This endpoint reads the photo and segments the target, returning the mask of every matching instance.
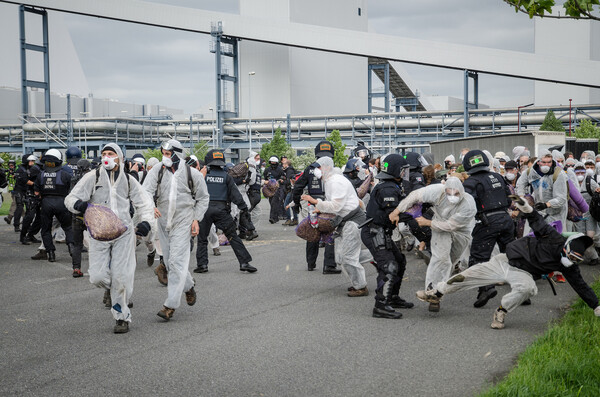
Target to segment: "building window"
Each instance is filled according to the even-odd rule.
[[[358,16],[361,16],[361,9],[359,6],[358,11]]]

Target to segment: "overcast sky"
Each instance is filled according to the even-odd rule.
[[[215,89],[214,76],[214,55],[209,52],[209,36],[65,14],[64,19],[70,32],[90,87],[96,98],[113,98],[125,102],[156,104],[183,109],[185,113],[202,113],[214,104]],[[533,21],[523,14],[518,14],[501,0],[372,0],[367,3],[370,29],[378,33],[454,43],[521,51],[533,52]],[[533,83],[525,80],[479,75],[480,101],[492,107],[515,106],[533,101]],[[462,72],[412,65],[404,65],[421,92],[430,95],[464,96]],[[238,13],[238,0],[153,0],[157,2],[223,12]]]

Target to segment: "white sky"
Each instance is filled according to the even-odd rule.
[[[71,35],[90,88],[96,98],[113,98],[125,102],[155,104],[184,109],[184,113],[203,113],[214,103],[215,90],[214,73],[214,55],[209,52],[210,36],[142,26],[86,17],[64,14],[64,19]],[[523,14],[518,14],[501,0],[372,0],[367,4],[371,30],[384,34],[519,51],[533,52],[534,32],[534,21]],[[493,107],[513,106],[533,102],[533,83],[525,80],[483,75],[479,75],[480,102]],[[406,68],[421,92],[430,95],[463,96],[463,72],[405,64]],[[238,0],[153,0],[157,2],[223,12],[238,13]]]

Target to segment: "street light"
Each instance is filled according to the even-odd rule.
[[[519,106],[518,109],[518,131],[520,134],[521,130],[521,121],[520,123],[521,109],[524,108],[529,107],[534,105],[534,103],[531,103],[523,106]]]
[[[209,109],[211,112],[212,121],[211,119],[212,132],[211,137],[212,137],[212,141],[213,149],[215,148],[215,125],[214,112],[214,108],[210,107],[209,107],[208,111]]]
[[[249,152],[252,151],[252,139],[251,122],[252,124],[251,115],[251,83],[250,85],[251,80],[251,76],[252,76],[256,75],[255,74],[254,70],[248,73],[249,77],[248,86],[248,93],[249,99],[248,98],[249,118]]]
[[[87,120],[86,120],[84,124],[84,137],[85,147],[86,159],[88,154],[87,149]],[[80,115],[87,119],[88,116],[90,115],[90,112],[80,112]]]

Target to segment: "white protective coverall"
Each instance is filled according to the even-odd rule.
[[[168,296],[163,306],[173,309],[179,308],[182,293],[190,290],[194,285],[194,281],[189,271],[191,228],[193,220],[201,221],[208,207],[209,196],[203,175],[196,168],[189,167],[193,183],[195,200],[188,184],[187,166],[181,160],[177,169],[174,174],[168,169],[164,168],[160,186],[158,186],[158,177],[163,165],[161,163],[152,168],[145,179],[143,187],[152,197],[158,188],[158,194],[157,207],[161,214],[158,220],[157,232],[163,253],[163,257],[168,273]]]
[[[84,175],[65,199],[65,205],[72,213],[78,213],[74,208],[75,203],[79,200],[108,207],[117,215],[127,228],[126,232],[117,239],[110,241],[100,241],[90,238],[89,247],[89,270],[90,282],[95,285],[110,290],[112,305],[111,311],[115,320],[131,321],[131,313],[128,306],[133,290],[134,275],[136,266],[135,250],[136,246],[135,226],[129,213],[130,199],[140,220],[152,224],[153,212],[154,207],[151,196],[142,188],[138,181],[123,172],[123,154],[118,144],[108,144],[103,149],[110,149],[117,153],[119,161],[118,177],[114,179],[115,172],[106,170],[101,165],[97,183],[95,170]]]
[[[359,201],[356,191],[349,180],[345,178],[340,170],[334,168],[333,160],[328,157],[322,157],[316,161],[321,165],[322,177],[324,184],[325,196],[326,200],[317,199],[316,209],[323,213],[329,213],[344,217],[354,210],[359,207]],[[348,220],[343,227],[339,236],[335,241],[335,260],[349,277],[352,285],[356,289],[364,289],[367,285],[365,271],[361,263],[373,260],[367,248],[361,249],[362,241],[357,223]]]
[[[455,177],[449,177],[445,184],[433,184],[410,193],[397,207],[400,212],[404,212],[417,203],[432,203],[434,215],[431,224],[432,233],[431,244],[432,257],[427,269],[425,284],[426,290],[430,285],[434,286],[439,282],[448,279],[452,272],[453,266],[461,257],[463,253],[469,246],[472,238],[471,234],[475,223],[476,207],[473,197],[465,192],[461,181]],[[446,190],[458,191],[460,200],[455,204],[450,203],[447,197]]]

